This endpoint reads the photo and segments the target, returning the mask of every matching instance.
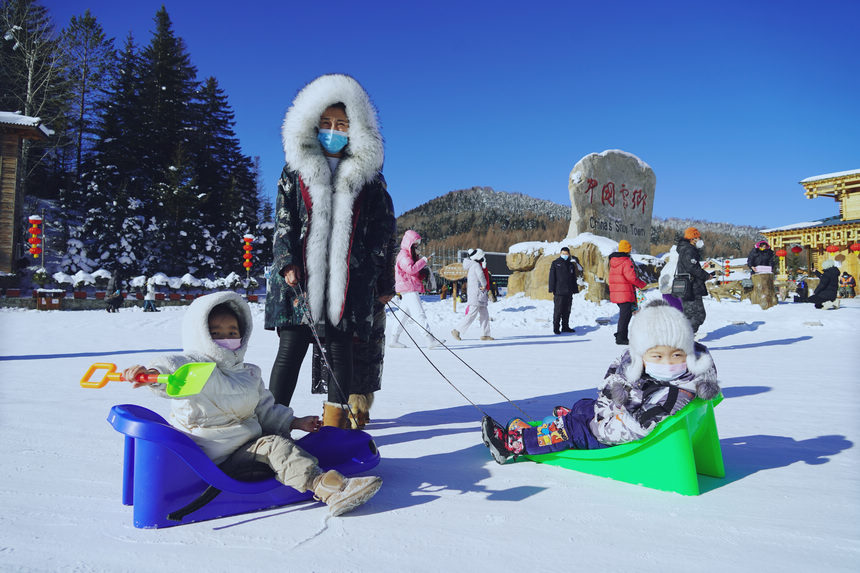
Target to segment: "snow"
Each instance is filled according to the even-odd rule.
[[[383,388],[377,395],[369,427],[383,458],[374,472],[386,481],[378,495],[355,513],[328,519],[325,507],[311,502],[162,530],[140,530],[132,526],[132,508],[121,505],[122,437],[104,421],[112,404],[138,403],[166,415],[167,401],[118,381],[98,390],[81,388],[78,381],[91,363],[109,360],[125,367],[180,348],[181,307],[164,307],[161,313],[85,311],[0,310],[0,508],[0,571],[154,571],[284,571],[420,571],[593,570],[677,571],[695,564],[696,571],[855,571],[860,558],[860,451],[854,447],[860,429],[857,338],[860,299],[846,300],[837,310],[815,310],[812,305],[784,303],[765,311],[748,302],[705,300],[708,317],[701,330],[718,366],[726,400],[715,410],[728,475],[723,479],[701,477],[702,495],[687,497],[530,462],[498,466],[480,442],[479,414],[413,349],[386,349]],[[597,316],[617,317],[616,305],[587,303],[580,293],[574,299],[571,323],[577,334],[551,335],[552,303],[515,296],[489,306],[494,342],[479,342],[477,324],[464,333],[462,342],[451,341],[450,332],[462,318],[465,305],[424,297],[429,322],[455,353],[535,419],[549,414],[553,406],[592,396],[609,363],[623,350],[613,342],[614,325],[597,326]],[[445,376],[486,412],[503,421],[520,413],[445,349],[426,351]],[[262,367],[266,379],[278,345],[277,334],[262,329],[262,305],[253,304],[255,327],[247,360]],[[310,352],[292,405],[300,415],[320,414],[322,398],[309,394]],[[424,341],[414,327],[408,328],[416,340]]]
[[[801,184],[806,183],[822,180],[841,177],[858,174],[860,174],[860,169],[851,170],[831,173],[814,176],[804,179],[800,182]]]
[[[814,221],[810,222],[801,222],[788,225],[780,227],[768,229],[764,229],[760,230],[760,233],[764,233],[782,231],[792,230],[799,229],[821,225],[823,221]]]
[[[618,247],[618,242],[611,239],[588,232],[584,232],[573,236],[569,236],[557,242],[539,241],[532,241],[517,243],[509,247],[508,253],[515,253],[536,254],[541,251],[545,255],[560,253],[562,247],[578,247],[586,243],[591,243],[598,247],[601,254],[605,257],[617,251]]]

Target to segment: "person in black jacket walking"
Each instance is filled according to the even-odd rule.
[[[568,247],[562,247],[560,256],[551,264],[548,282],[548,290],[553,296],[554,307],[553,316],[553,334],[576,332],[569,325],[569,319],[572,303],[572,295],[579,291],[577,281],[578,273],[583,270],[577,258],[571,256]]]
[[[709,273],[703,269],[700,263],[701,257],[700,250],[704,245],[699,231],[694,227],[689,227],[685,231],[682,239],[678,240],[677,247],[678,259],[676,276],[686,274],[690,276],[691,286],[689,295],[682,300],[683,314],[690,320],[694,333],[698,331],[698,329],[705,320],[706,314],[702,300],[703,296],[707,294],[706,281],[713,277],[715,273]]]

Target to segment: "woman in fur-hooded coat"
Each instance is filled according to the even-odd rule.
[[[353,337],[366,344],[379,329],[373,323],[380,318],[380,300],[394,295],[395,218],[391,199],[381,172],[384,158],[383,142],[377,123],[376,111],[367,94],[357,80],[345,75],[333,74],[319,77],[300,90],[285,116],[282,132],[286,163],[279,181],[276,208],[276,227],[273,242],[273,270],[268,287],[264,328],[278,330],[280,344],[269,385],[279,402],[288,404],[294,391],[300,366],[312,338],[308,324],[312,318],[320,335],[326,338],[328,353],[338,384],[329,385],[329,406],[345,408],[353,381]],[[318,137],[320,117],[329,106],[344,104],[348,122],[348,142],[339,160],[333,164],[324,153]],[[299,284],[295,289],[286,283],[283,273],[290,266],[297,268]],[[378,389],[378,381],[363,381],[366,393]],[[363,350],[362,355],[375,356],[381,361],[382,354]]]

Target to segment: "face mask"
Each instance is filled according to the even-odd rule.
[[[221,347],[233,351],[235,351],[239,349],[241,345],[241,339],[212,339],[216,344]]]
[[[700,249],[704,246],[704,244],[703,240],[699,239],[695,244],[696,247]]]
[[[561,257],[563,260],[567,260],[569,259],[569,255],[562,254]]]
[[[678,364],[661,364],[644,361],[645,372],[654,379],[662,381],[668,381],[673,380],[684,374],[687,370],[686,362],[682,362]]]
[[[348,144],[348,137],[347,133],[330,129],[320,129],[318,135],[318,139],[325,150],[333,154],[338,153]]]

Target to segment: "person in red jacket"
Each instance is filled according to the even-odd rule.
[[[617,304],[619,308],[619,318],[615,335],[617,345],[629,345],[628,334],[628,326],[632,315],[633,307],[636,302],[636,288],[644,288],[647,284],[637,277],[630,254],[632,246],[627,240],[620,240],[617,252],[613,253],[609,256],[609,274],[608,281],[610,292],[610,301]]]

